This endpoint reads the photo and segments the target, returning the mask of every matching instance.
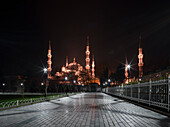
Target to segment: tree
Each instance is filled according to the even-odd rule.
[[[124,76],[125,72],[125,69],[124,71],[125,66],[121,64],[119,64],[116,70],[115,77],[116,81],[119,81],[117,82],[122,83],[125,78],[125,74]]]

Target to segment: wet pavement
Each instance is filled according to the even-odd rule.
[[[26,106],[0,111],[0,126],[5,127],[63,127],[77,127],[81,126],[94,127],[110,127],[108,126],[115,127],[155,127],[170,127],[170,119],[166,116],[160,114],[143,108],[122,100],[102,93],[82,93],[80,94],[51,101],[49,102],[44,102]]]

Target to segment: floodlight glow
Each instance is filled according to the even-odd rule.
[[[23,83],[21,83],[21,86],[23,86]]]
[[[130,69],[131,66],[128,64],[127,67],[127,69]]]
[[[45,68],[43,69],[44,73],[47,73],[47,68]]]
[[[65,80],[68,80],[68,77],[65,77]]]
[[[76,80],[73,80],[73,83],[76,83]]]
[[[111,82],[110,78],[109,80],[108,78],[108,82]]]

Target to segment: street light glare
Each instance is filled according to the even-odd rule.
[[[41,83],[41,85],[44,85],[44,83]]]
[[[47,72],[47,68],[45,68],[43,70],[45,74]]]
[[[110,78],[109,80],[108,78],[108,82],[111,82]]]
[[[128,64],[127,67],[129,70],[131,66]]]
[[[4,86],[5,86],[5,83],[1,84]]]
[[[21,83],[21,86],[23,86],[23,83]]]
[[[43,69],[44,73],[47,73],[47,68],[45,68]]]
[[[76,83],[76,80],[74,80],[73,83]]]
[[[68,80],[68,77],[65,77],[65,80]]]

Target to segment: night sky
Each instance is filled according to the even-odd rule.
[[[1,56],[0,67],[0,73],[5,75],[14,74],[40,74],[41,67],[46,66],[48,45],[48,41],[51,40],[52,50],[53,71],[59,70],[60,67],[65,64],[65,57],[68,56],[70,63],[75,56],[77,62],[85,66],[85,55],[86,37],[90,35],[90,50],[95,56],[97,74],[99,74],[103,66],[108,66],[113,73],[119,64],[125,61],[125,56],[127,56],[129,62],[133,60],[134,68],[137,68],[138,43],[139,34],[142,34],[142,45],[144,56],[144,61],[145,71],[148,71],[155,67],[159,68],[163,66],[168,66],[170,58],[170,1],[162,1],[150,0],[146,2],[139,0],[134,1],[120,0],[110,2],[106,1],[99,2],[99,1],[90,2],[86,1],[72,2],[69,3],[65,1],[63,2],[55,0],[27,1],[10,2],[9,1],[1,2],[0,7],[0,52]]]

